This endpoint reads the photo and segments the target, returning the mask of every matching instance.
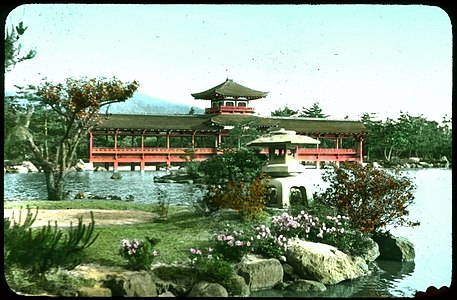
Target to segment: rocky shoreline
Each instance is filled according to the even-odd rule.
[[[316,243],[293,238],[285,255],[279,258],[266,258],[259,255],[251,254],[245,255],[239,263],[232,264],[236,275],[229,283],[223,285],[219,283],[199,280],[195,275],[195,271],[190,261],[167,264],[159,263],[153,264],[148,271],[132,271],[117,267],[109,267],[96,264],[83,264],[70,271],[62,270],[55,271],[62,276],[67,276],[92,282],[91,286],[56,291],[54,296],[105,297],[225,297],[235,296],[248,297],[254,292],[269,290],[278,290],[284,293],[297,293],[319,297],[319,293],[325,292],[329,288],[348,280],[352,280],[382,273],[377,264],[378,260],[389,260],[408,263],[414,263],[415,254],[413,245],[406,238],[393,236],[389,233],[375,235],[370,238],[372,247],[362,256],[352,257],[327,244]]]

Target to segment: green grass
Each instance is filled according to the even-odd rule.
[[[28,205],[32,208],[38,207],[41,209],[100,209],[123,210],[131,210],[152,211],[156,208],[157,204],[138,203],[122,201],[104,200],[70,200],[60,201],[38,200],[32,200],[28,201],[3,201],[4,208],[18,208],[22,207],[24,208]]]
[[[95,230],[100,234],[96,242],[86,250],[87,257],[85,262],[97,262],[106,265],[125,266],[126,262],[118,254],[118,250],[119,244],[122,239],[140,239],[144,241],[146,237],[157,238],[161,241],[153,248],[160,253],[155,262],[169,263],[188,260],[189,252],[190,247],[207,247],[209,240],[213,233],[211,229],[213,226],[211,219],[207,217],[197,215],[190,211],[181,211],[170,215],[167,220],[162,221],[149,224],[143,224],[99,227]]]
[[[189,256],[189,248],[194,247],[207,248],[210,239],[214,233],[214,229],[217,224],[209,217],[198,215],[190,208],[175,206],[170,206],[167,219],[145,224],[117,225],[96,226],[94,233],[99,233],[99,237],[93,245],[86,249],[85,263],[97,263],[110,266],[126,266],[126,261],[118,253],[119,242],[123,239],[138,239],[145,240],[145,237],[159,238],[160,242],[153,248],[158,251],[160,255],[156,258],[156,262],[170,263],[178,261],[185,261]],[[138,210],[152,212],[156,209],[157,205],[118,201],[90,200],[72,200],[70,201],[18,201],[4,202],[4,208],[25,208],[28,204],[31,208],[50,209],[107,209]],[[97,218],[94,223],[97,224]]]

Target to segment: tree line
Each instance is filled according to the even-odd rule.
[[[445,156],[450,162],[452,159],[452,118],[444,115],[441,124],[434,120],[430,120],[422,115],[415,116],[400,111],[400,115],[397,119],[389,118],[382,120],[377,119],[376,113],[364,113],[359,119],[365,126],[368,130],[368,134],[364,140],[363,153],[367,160],[379,160],[390,161],[394,158],[402,158],[417,157],[426,160],[436,160]],[[328,118],[328,115],[324,115],[317,101],[308,108],[303,107],[301,111],[292,109],[286,106],[272,112],[270,116],[293,117],[322,118]]]

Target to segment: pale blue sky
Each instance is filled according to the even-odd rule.
[[[419,5],[125,5],[31,4],[18,7],[8,15],[6,26],[22,21],[29,27],[21,41],[25,49],[34,48],[39,52],[34,59],[19,64],[5,76],[5,87],[8,91],[15,84],[37,83],[44,77],[57,83],[68,77],[115,76],[124,81],[138,80],[141,84],[139,92],[160,98],[205,108],[208,102],[193,100],[191,93],[200,92],[225,81],[227,77],[250,88],[269,92],[267,98],[250,102],[260,115],[269,115],[271,111],[287,105],[294,109],[309,107],[316,101],[331,118],[359,119],[364,112],[375,112],[382,118],[389,116],[396,119],[401,111],[439,121],[446,115],[452,116],[452,33],[450,20],[445,11],[438,7]]]

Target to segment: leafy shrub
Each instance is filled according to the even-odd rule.
[[[245,149],[244,148],[233,151],[226,150],[222,155],[215,156],[207,160],[201,162],[199,166],[199,171],[204,175],[206,184],[211,185],[217,185],[229,182],[234,182],[243,181],[250,182],[261,173],[261,167],[266,164],[267,161],[265,157],[256,150],[252,149]]]
[[[268,190],[264,180],[269,178],[262,173],[250,182],[236,181],[238,182],[230,181],[211,188],[207,196],[207,202],[211,208],[229,208],[237,210],[243,219],[251,220],[259,218],[265,206],[266,201],[268,197]]]
[[[137,239],[130,240],[124,239],[120,242],[119,249],[119,255],[124,258],[128,260],[128,268],[132,270],[148,270],[154,258],[160,254],[155,250],[151,250],[152,247],[160,241],[157,239],[153,239],[146,237],[147,243]]]
[[[33,229],[31,228],[38,214],[38,207],[34,216],[29,207],[27,205],[27,214],[23,224],[21,224],[22,212],[17,223],[13,216],[12,223],[9,218],[4,218],[4,265],[6,273],[10,272],[12,267],[17,267],[26,270],[29,275],[44,280],[44,273],[52,268],[63,267],[61,268],[72,269],[81,263],[83,256],[83,250],[93,244],[98,237],[98,233],[93,237],[95,223],[92,211],[91,214],[91,222],[87,227],[82,221],[82,216],[78,220],[78,226],[75,227],[71,224],[70,228],[64,229],[57,227],[57,221],[53,227],[49,224],[39,229]]]
[[[323,180],[330,183],[330,186],[323,192],[314,195],[314,199],[326,204],[337,208],[340,213],[350,217],[353,226],[364,233],[369,233],[375,231],[379,231],[388,225],[401,226],[416,226],[420,223],[407,220],[408,212],[407,207],[414,202],[414,197],[413,192],[416,187],[408,177],[400,175],[398,171],[389,172],[384,170],[378,169],[368,165],[364,167],[359,163],[342,162],[338,168],[335,164],[322,175]]]
[[[199,280],[210,282],[218,283],[222,285],[227,289],[228,293],[234,295],[239,294],[241,288],[236,283],[234,279],[235,272],[231,263],[219,257],[219,256],[214,249],[210,248],[206,251],[203,251],[197,248],[190,248],[190,255],[191,263],[196,272],[196,274]]]
[[[261,174],[261,168],[266,162],[265,157],[260,154],[258,150],[241,148],[235,151],[227,151],[223,154],[201,162],[199,170],[204,176],[205,182],[208,187],[208,192],[204,199],[207,207],[211,210],[216,210],[220,208],[230,208],[238,210],[243,217],[250,219],[255,218],[263,209],[268,196],[268,191],[264,183],[268,179],[265,174]]]

